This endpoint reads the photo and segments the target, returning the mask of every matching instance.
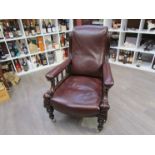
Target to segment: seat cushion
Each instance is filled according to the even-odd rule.
[[[69,76],[59,87],[55,92],[51,100],[52,105],[53,103],[54,109],[55,109],[61,112],[71,115],[80,116],[81,117],[87,116],[91,116],[95,115],[99,113],[99,105],[101,100],[102,92],[102,84],[101,80],[96,78],[83,76]]]

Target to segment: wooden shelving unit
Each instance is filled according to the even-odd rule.
[[[67,51],[69,47],[69,43],[65,44],[66,45],[61,44],[61,40],[62,34],[68,40],[68,35],[71,30],[72,32],[73,26],[73,19],[67,19],[68,24],[67,28],[59,26],[63,20],[59,19],[52,19],[50,20],[55,27],[52,31],[45,32],[43,22],[45,21],[42,19],[36,19],[37,24],[38,28],[38,33],[28,35],[25,26],[26,22],[22,19],[18,19],[19,28],[21,33],[21,36],[13,38],[6,38],[3,33],[3,38],[0,39],[0,44],[5,44],[8,52],[8,57],[4,60],[0,60],[0,63],[11,62],[14,70],[18,75],[22,75],[43,69],[49,67],[57,65],[63,61],[64,50]],[[147,19],[138,19],[134,21],[131,19],[117,19],[121,26],[117,29],[112,27],[113,19],[97,19],[95,20],[91,20],[92,24],[97,25],[107,26],[109,29],[109,33],[115,35],[117,39],[116,39],[114,44],[111,44],[110,49],[113,54],[115,58],[110,57],[110,63],[118,65],[125,67],[135,68],[136,69],[143,70],[155,73],[155,71],[152,67],[155,57],[155,49],[150,51],[144,50],[141,45],[141,41],[146,37],[150,37],[151,38],[155,37],[155,31],[150,31],[146,29],[146,25]],[[38,67],[31,68],[27,71],[17,71],[15,64],[15,60],[18,60],[23,58],[27,58],[31,62],[33,62],[34,57],[40,54],[44,54],[47,61],[47,65],[41,65]],[[16,56],[12,56],[9,45],[9,43],[16,41],[23,41],[28,50],[28,54],[21,54]],[[38,38],[42,38],[44,46],[44,50],[31,51],[29,47],[29,43],[32,39],[33,41]],[[131,51],[132,59],[131,63],[123,63],[119,58],[122,51],[126,52]],[[125,41],[128,36],[135,38],[135,45],[130,47],[125,46]],[[137,68],[137,57],[138,53],[142,53],[142,64]],[[47,38],[49,37],[54,39],[52,41]],[[51,60],[52,57],[55,60]],[[88,21],[86,22],[91,24]],[[133,21],[135,24],[134,26]]]
[[[24,26],[25,26],[25,24],[24,20],[20,19],[18,19],[19,28],[20,28],[21,35],[20,37],[10,38],[6,38],[4,35],[4,29],[3,32],[3,37],[4,38],[0,39],[0,44],[5,44],[7,49],[8,54],[7,55],[7,59],[1,60],[0,59],[0,63],[4,64],[7,62],[11,62],[13,69],[19,76],[36,71],[60,64],[65,58],[64,56],[64,52],[68,50],[69,46],[69,44],[62,46],[61,45],[61,35],[63,34],[66,36],[73,28],[73,20],[71,19],[67,19],[68,25],[67,29],[66,30],[64,26],[61,30],[61,26],[60,23],[61,19],[50,19],[50,20],[54,25],[55,27],[54,32],[46,32],[46,34],[43,30],[43,19],[36,19],[36,21],[38,24],[38,29],[40,29],[40,33],[37,33],[29,35],[25,32],[26,30]],[[20,72],[18,71],[15,65],[15,60],[21,60],[22,58],[26,58],[26,60],[28,60],[32,63],[35,56],[42,54],[40,55],[44,54],[47,61],[47,64],[45,65],[41,65],[37,67],[29,68],[28,71],[21,70]],[[11,55],[11,51],[9,45],[10,42],[15,42],[17,41],[23,41],[28,51],[27,55],[22,52],[24,51],[19,51],[20,54],[16,56]],[[41,37],[43,41],[43,50],[31,51],[29,47],[29,42],[30,40],[34,41],[36,39]],[[49,38],[55,38],[50,42],[46,40],[48,37],[49,35]],[[57,43],[54,43],[54,39],[56,39]],[[0,20],[1,24],[3,21],[4,20]],[[49,60],[49,58],[51,58],[54,60]],[[48,21],[49,19],[48,19],[44,19]],[[46,45],[49,43],[49,46]],[[51,53],[52,55],[52,56],[50,55]],[[51,47],[50,45],[51,43]]]
[[[131,21],[127,19],[121,19],[120,22],[121,25],[119,29],[114,29],[112,26],[112,19],[105,19],[103,23],[103,25],[108,27],[111,34],[114,33],[118,33],[118,44],[115,46],[110,45],[111,50],[112,50],[117,53],[115,54],[116,58],[115,60],[111,59],[110,58],[110,63],[118,65],[125,67],[128,67],[146,71],[153,72],[155,73],[155,71],[152,67],[155,57],[155,47],[154,49],[150,51],[144,50],[142,46],[141,47],[141,42],[143,38],[144,35],[150,35],[150,39],[152,39],[152,37],[154,41],[155,34],[155,30],[150,31],[146,29],[146,25],[145,24],[147,20],[148,19],[137,19],[137,21]],[[119,61],[119,55],[121,50],[127,51],[131,51],[134,53],[133,56],[132,63],[128,64],[130,63],[123,64],[123,63]],[[125,38],[127,35],[132,36],[134,36],[136,41],[134,47],[127,47],[124,45],[125,41]],[[139,67],[136,66],[137,62],[137,55],[138,53],[142,53],[143,56],[141,66]],[[131,25],[131,22],[135,22],[136,23],[135,27],[131,28],[132,27],[128,27],[128,25],[134,26],[133,24]],[[129,23],[130,21],[130,25]]]

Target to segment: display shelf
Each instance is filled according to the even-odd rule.
[[[58,19],[58,29],[59,33],[69,32],[70,31],[73,29],[73,20],[69,19]]]
[[[37,36],[37,35],[41,34],[41,30],[40,21],[39,19],[22,19],[22,22],[21,20],[23,27],[23,29],[25,36],[29,37],[33,36]]]
[[[134,51],[139,52],[151,54],[155,54],[155,50],[148,51],[143,49],[144,48],[140,47],[138,48]]]
[[[103,25],[103,21],[105,21],[101,19],[97,19],[92,21],[92,25]]]
[[[42,34],[37,34],[33,35],[30,35],[23,38],[26,38],[28,39],[33,38],[43,36]]]
[[[120,47],[115,47],[115,48],[123,50],[136,51],[136,47],[134,48],[122,46],[118,46]]]
[[[16,19],[2,19],[4,20],[0,20],[2,27],[3,35],[5,39],[14,39],[20,37],[24,36],[23,35],[23,30],[21,29],[21,25],[20,20]]]
[[[39,22],[41,23],[41,28],[42,34],[46,34],[44,35],[49,34],[53,34],[58,32],[58,20],[54,19],[43,19]]]
[[[45,36],[57,34],[60,32],[50,32],[52,33],[47,33],[41,35]]]
[[[135,67],[144,69],[151,68],[151,63],[145,62],[142,63],[140,67],[138,67],[136,66],[136,62],[133,63],[133,64]]]
[[[24,55],[26,54],[20,54],[20,55],[15,57],[9,58],[13,60],[15,59],[26,58],[24,57],[30,56],[30,54]]]
[[[5,39],[0,39],[0,43],[3,42],[5,42]]]
[[[112,26],[112,20],[109,20],[109,19],[104,22],[104,25],[109,27],[110,34],[112,32],[116,32],[120,33],[119,37],[119,41],[118,46],[114,45],[116,46],[111,45],[110,48],[110,49],[118,51],[115,53],[117,54],[115,62],[111,57],[110,59],[110,63],[115,64],[122,66],[143,70],[151,72],[155,72],[151,67],[153,63],[152,57],[149,61],[150,62],[144,62],[146,61],[142,60],[142,66],[140,67],[136,67],[136,58],[138,53],[140,52],[144,54],[147,54],[147,57],[146,55],[142,58],[155,56],[155,49],[149,50],[144,49],[144,47],[140,45],[142,45],[142,40],[144,40],[145,36],[143,35],[151,35],[147,38],[154,40],[155,35],[155,31],[151,31],[146,29],[144,25],[145,25],[145,21],[144,19],[133,21],[137,23],[136,27],[131,27],[133,23],[131,21],[130,24],[129,28],[128,26],[128,19],[122,19],[121,21],[121,25],[120,29],[113,29]],[[132,51],[134,52],[133,59],[133,63],[131,64],[123,64],[123,63],[118,61],[118,58],[120,50]],[[129,35],[130,38],[130,34],[135,36],[132,37],[135,37],[135,42],[133,47],[128,46],[124,46],[124,45],[126,39],[126,35]]]
[[[54,34],[52,35],[48,35],[44,36],[45,46],[46,49],[48,50],[59,49],[60,48],[59,35],[60,34]]]
[[[151,31],[147,30],[140,30],[139,33],[144,34],[155,34],[155,30]]]
[[[121,32],[128,33],[139,33],[139,30],[136,30],[128,29],[126,30],[121,30]]]
[[[140,67],[136,67],[136,64],[123,64],[120,62],[116,62],[118,61],[112,62],[114,61],[109,60],[110,64],[118,65],[122,67],[126,67],[135,69],[139,70],[146,71],[150,72],[155,73],[155,70],[151,69],[149,65],[144,66]]]
[[[60,48],[56,49],[49,49],[44,52],[48,52],[46,53],[51,52],[59,50]]]
[[[69,30],[65,31],[61,31],[59,32],[60,34],[63,33],[68,33],[72,31],[73,30]]]
[[[0,43],[5,43],[8,51],[6,54],[8,54],[7,58],[3,60],[0,59],[0,63],[4,63],[11,62],[14,69],[18,75],[23,75],[49,67],[54,66],[62,62],[68,52],[69,44],[61,46],[61,39],[62,34],[69,35],[73,28],[73,20],[71,19],[63,20],[65,19],[46,19],[46,27],[43,23],[43,19],[32,20],[29,20],[35,22],[29,25],[29,23],[26,27],[23,19],[17,19],[9,31],[14,33],[12,30],[18,30],[19,36],[12,38],[8,38],[8,34],[6,30],[1,32],[3,32],[4,39],[0,39]],[[155,30],[147,30],[147,19],[142,19],[133,21],[130,19],[103,19],[101,20],[92,20],[94,25],[98,25],[108,26],[110,33],[118,33],[118,41],[116,45],[111,44],[110,49],[114,50],[113,55],[110,59],[110,63],[122,66],[127,67],[153,72],[155,72],[151,67],[154,63],[153,58],[155,58],[155,49],[149,51],[144,49],[141,45],[141,41],[142,41],[145,35],[155,36]],[[31,69],[25,72],[23,71],[18,73],[15,65],[13,60],[20,59],[29,58],[29,61],[33,61],[33,56],[39,55],[44,53],[47,61],[47,65],[39,67],[35,69]],[[25,40],[25,43],[28,49],[28,54],[25,55],[21,53],[19,56],[12,57],[11,52],[8,45],[10,41],[16,41],[19,40]],[[133,60],[133,64],[124,64],[118,61],[120,52],[121,50],[130,51],[134,51]],[[136,67],[136,57],[139,52],[146,54],[152,57],[148,62],[143,62],[143,65],[140,67]],[[136,41],[135,47],[128,47],[124,46],[126,39],[126,35],[135,35]],[[56,48],[53,48],[53,43],[51,43],[52,48],[48,48],[46,43],[46,36],[53,36],[57,36],[56,43]],[[36,51],[31,51],[29,45],[29,41],[39,37],[43,38],[39,46],[39,39],[36,43]],[[8,20],[0,20],[2,24],[4,21],[4,28],[7,24]],[[136,28],[132,22],[136,22]],[[114,25],[114,21],[119,26]],[[31,33],[27,33],[28,28]],[[10,25],[15,21],[11,21]],[[40,52],[39,48],[43,48]],[[46,28],[46,33],[44,32]],[[35,31],[35,33],[32,32]]]
[[[14,41],[24,39],[26,38],[23,36],[14,38],[5,39],[5,41]]]
[[[12,59],[9,54],[8,54],[6,59],[2,60],[0,60],[0,64],[2,62],[6,62],[12,60]]]
[[[109,31],[112,32],[121,32],[122,30],[121,29],[117,29],[109,28]]]
[[[53,67],[58,65],[62,63],[63,61],[58,63],[56,62],[53,64],[48,65],[44,66],[41,66],[37,68],[31,70],[27,72],[21,71],[23,72],[17,73],[18,76],[22,76],[26,74],[32,73],[38,71],[49,68],[49,67]]]
[[[64,49],[69,48],[69,44],[68,46],[61,47],[60,49]]]

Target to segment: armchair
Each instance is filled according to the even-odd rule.
[[[51,119],[54,120],[54,110],[56,110],[72,116],[83,117],[98,117],[98,129],[100,132],[103,128],[103,126],[107,119],[108,111],[110,107],[108,101],[108,90],[112,87],[114,83],[109,63],[108,64],[109,52],[109,43],[108,30],[106,27],[85,25],[86,26],[81,26],[75,27],[70,36],[70,47],[69,51],[70,57],[61,64],[55,67],[50,71],[46,75],[47,80],[51,82],[51,89],[44,94],[44,106],[47,110]]]

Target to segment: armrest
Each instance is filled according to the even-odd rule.
[[[55,77],[61,72],[70,64],[71,60],[70,59],[66,59],[64,62],[58,65],[53,68],[52,67],[52,71],[51,69],[46,75],[46,78],[50,81]]]
[[[106,61],[103,65],[103,80],[105,87],[109,89],[110,88],[113,86],[114,82],[112,75],[111,68],[110,69],[110,64],[107,62]]]

